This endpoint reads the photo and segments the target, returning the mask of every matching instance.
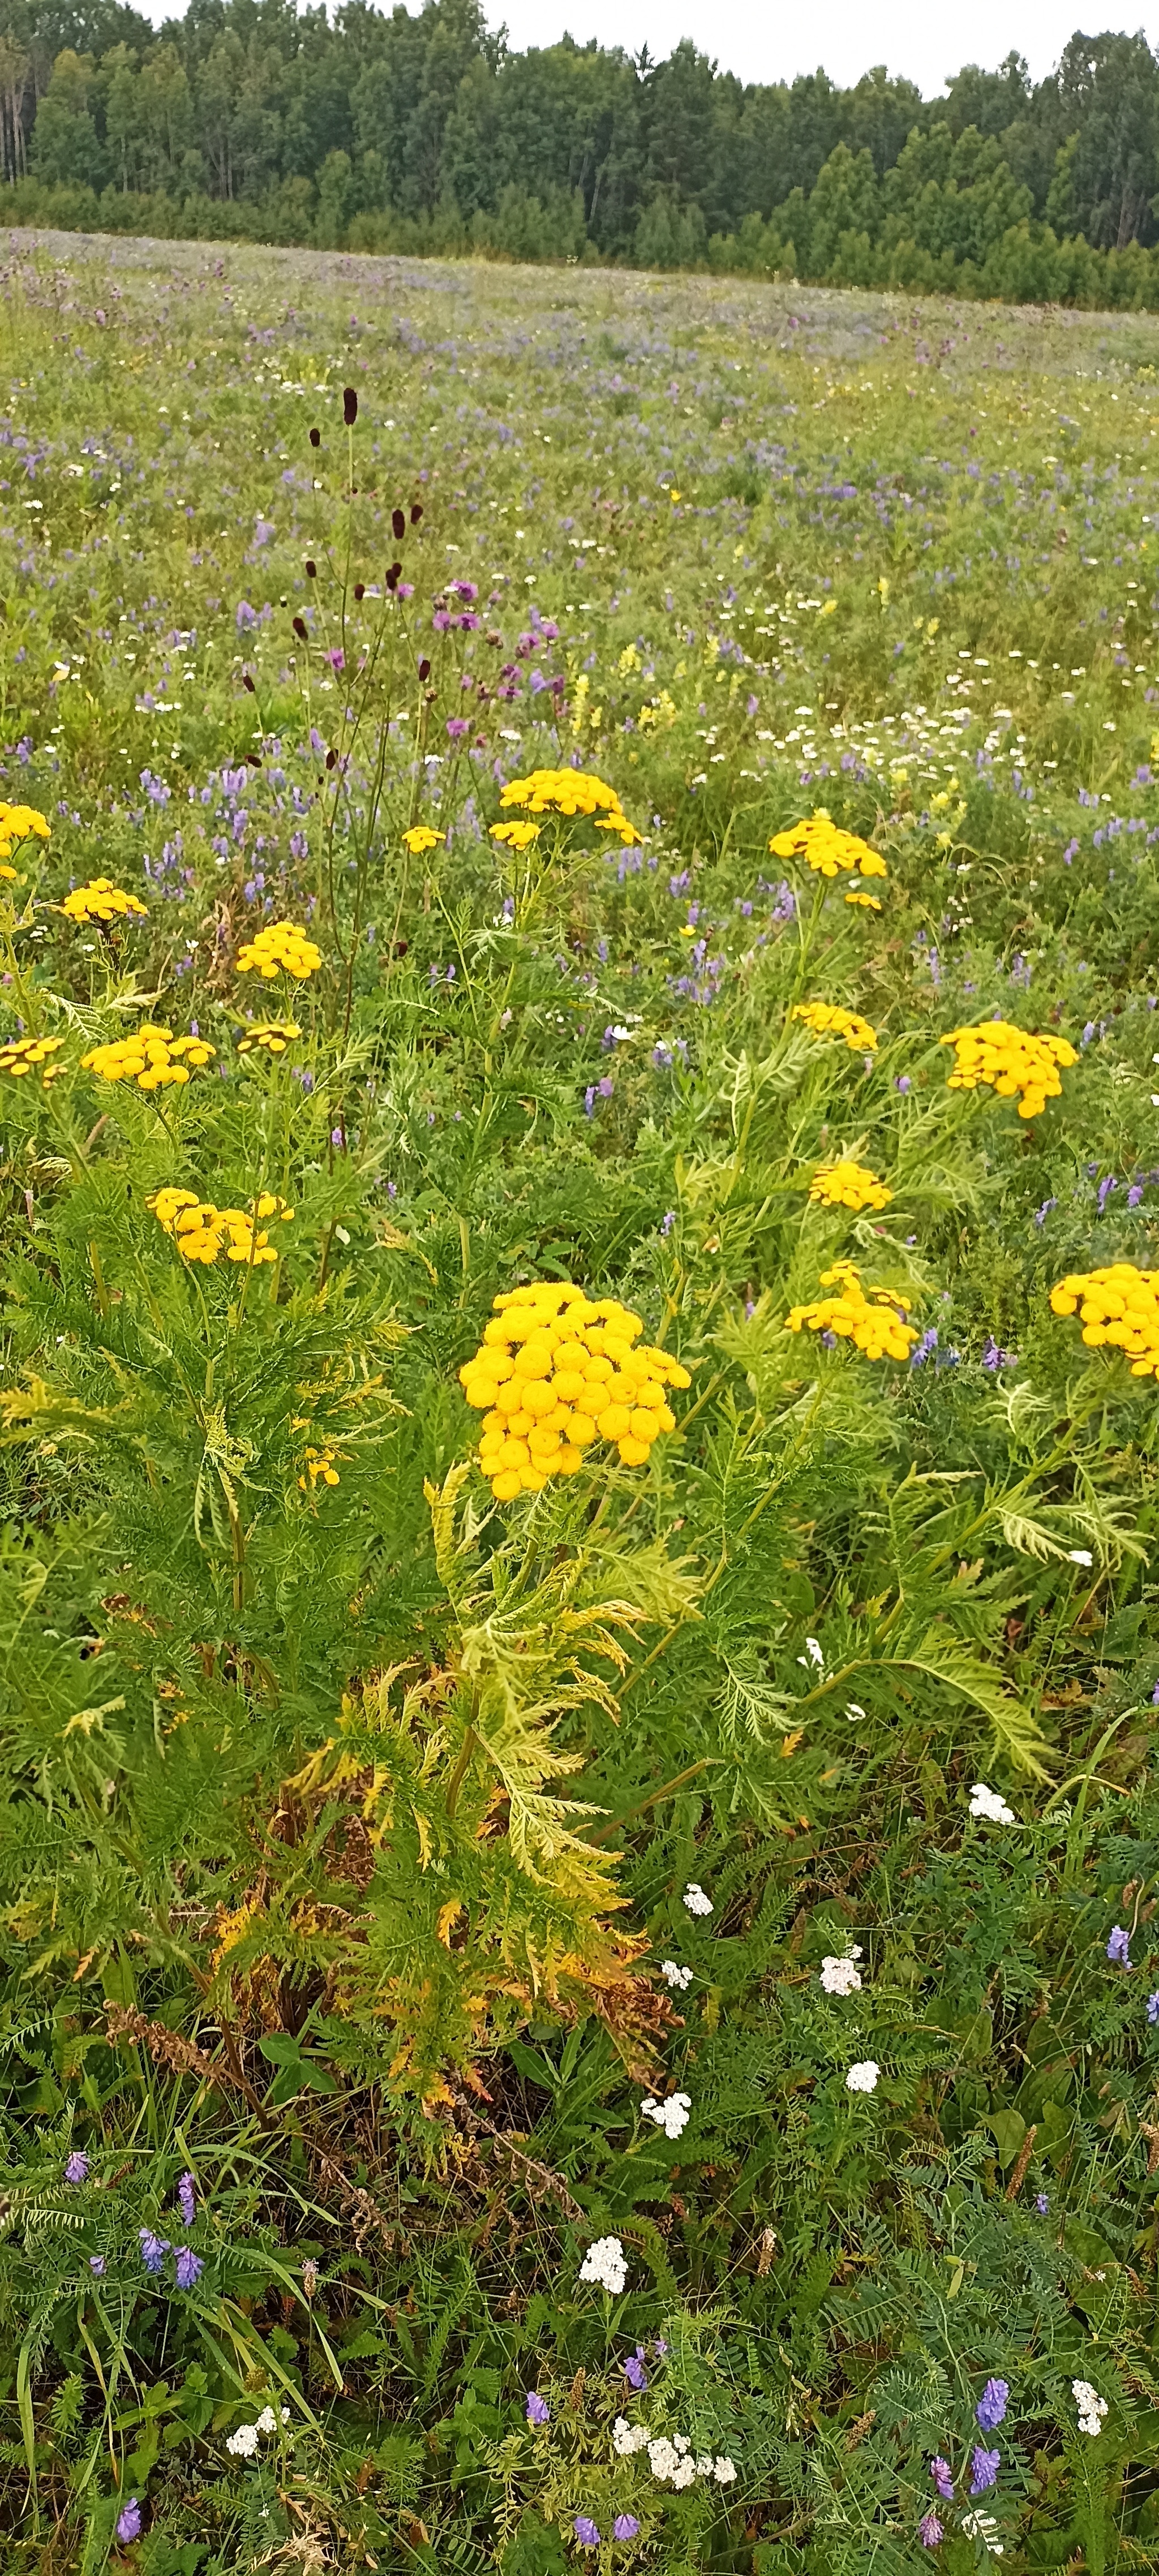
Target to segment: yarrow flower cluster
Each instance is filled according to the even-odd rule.
[[[1095,2437],[1099,2435],[1108,2410],[1108,2404],[1088,2381],[1076,2378],[1071,2383],[1078,2414],[1078,2429],[1087,2436]]]
[[[194,1193],[168,1187],[156,1191],[146,1202],[164,1230],[173,1238],[184,1260],[212,1267],[223,1251],[231,1263],[257,1266],[275,1262],[279,1256],[270,1242],[263,1221],[272,1217],[282,1223],[292,1220],[295,1211],[273,1193],[262,1193],[251,1211],[234,1208],[219,1209],[212,1203],[199,1201]]]
[[[666,1958],[661,1964],[661,1973],[670,1989],[674,1991],[686,1991],[692,1981],[693,1969]]]
[[[40,1067],[42,1083],[46,1085],[66,1068],[60,1064],[53,1064],[50,1060],[65,1042],[58,1037],[28,1037],[11,1040],[0,1045],[0,1072],[20,1079]]]
[[[1090,1348],[1108,1347],[1121,1350],[1130,1363],[1131,1374],[1140,1377],[1159,1374],[1159,1271],[1141,1271],[1130,1263],[1118,1263],[1087,1273],[1069,1273],[1051,1290],[1051,1311],[1064,1318],[1080,1313],[1083,1343]]]
[[[985,1783],[974,1783],[970,1793],[969,1814],[974,1818],[1002,1824],[1014,1824],[1017,1820],[1014,1812],[997,1792],[992,1791]]]
[[[955,1063],[947,1082],[950,1089],[971,1090],[988,1084],[1002,1097],[1018,1097],[1018,1114],[1024,1121],[1039,1115],[1049,1098],[1062,1096],[1058,1069],[1073,1066],[1078,1060],[1076,1050],[1063,1038],[1027,1033],[999,1019],[952,1031],[939,1042],[955,1049]]]
[[[643,1323],[615,1300],[590,1301],[571,1283],[542,1282],[495,1298],[496,1317],[485,1327],[481,1348],[458,1372],[468,1404],[484,1413],[478,1460],[498,1501],[541,1491],[550,1477],[577,1473],[584,1449],[600,1438],[615,1444],[624,1465],[644,1464],[659,1433],[675,1429],[675,1418],[665,1400],[664,1387],[687,1388],[690,1375],[664,1352],[645,1346],[632,1347]]]
[[[243,2458],[252,2458],[257,2455],[261,2436],[275,2434],[280,2424],[284,2426],[290,2420],[288,2407],[283,2405],[276,2415],[272,2406],[267,2405],[254,2422],[239,2425],[233,2434],[227,2437],[226,2448],[232,2455]]]
[[[888,875],[887,863],[868,843],[836,825],[827,810],[822,808],[769,840],[769,851],[782,859],[802,858],[813,872],[831,880],[844,873],[864,879],[885,879]],[[845,902],[880,911],[880,899],[859,886],[846,893]]]
[[[656,2123],[670,2140],[679,2139],[688,2124],[691,2108],[691,2097],[681,2091],[664,2098],[647,2097],[640,2105],[642,2114]]]
[[[272,980],[282,971],[300,981],[305,980],[322,966],[322,953],[302,930],[287,920],[263,927],[237,954],[235,965],[237,973],[259,972],[265,980]]]
[[[237,1052],[241,1057],[260,1051],[276,1057],[284,1053],[290,1044],[302,1036],[301,1026],[293,1020],[270,1020],[249,1024],[237,1037]]]
[[[838,1295],[794,1307],[786,1318],[786,1327],[790,1332],[810,1331],[850,1340],[868,1359],[875,1360],[887,1356],[904,1362],[918,1337],[917,1329],[904,1320],[912,1302],[900,1293],[883,1288],[872,1288],[866,1296],[856,1266],[842,1261],[821,1275],[821,1287],[838,1286]]]
[[[63,914],[77,923],[88,924],[95,922],[105,925],[116,919],[128,916],[147,918],[147,906],[135,896],[122,890],[105,877],[98,877],[85,885],[74,889],[63,899],[60,908]]]
[[[846,2088],[852,2092],[869,2095],[875,2091],[880,2076],[880,2067],[877,2061],[870,2060],[855,2062],[849,2069],[846,2076]]]
[[[873,1052],[879,1043],[877,1034],[863,1018],[838,1006],[816,1001],[794,1006],[791,1017],[806,1024],[816,1037],[842,1037],[851,1052]]]
[[[200,1070],[213,1059],[216,1051],[206,1040],[190,1035],[174,1039],[171,1030],[163,1025],[146,1023],[128,1038],[99,1045],[81,1058],[82,1067],[110,1084],[129,1081],[145,1092],[188,1083],[194,1070]]]
[[[504,809],[522,809],[531,815],[557,814],[564,818],[591,817],[597,829],[616,833],[626,847],[638,842],[642,837],[624,813],[617,792],[593,774],[567,768],[561,770],[539,769],[526,778],[512,781],[503,789],[499,802]]]
[[[843,1997],[860,1990],[863,1982],[856,1961],[862,1957],[861,1945],[854,1945],[843,1955],[828,1955],[823,1958],[820,1974],[820,1981],[825,1992]]]
[[[893,1199],[893,1192],[867,1168],[849,1160],[841,1160],[819,1167],[808,1188],[811,1203],[830,1208],[842,1207],[856,1214],[870,1208],[881,1210]]]
[[[579,2272],[579,2281],[597,2285],[614,2295],[619,2295],[626,2287],[627,2267],[623,2246],[618,2236],[610,2235],[594,2241],[587,2251]]]
[[[713,1901],[708,1897],[700,1884],[696,1882],[690,1882],[684,1892],[682,1901],[687,1911],[695,1917],[707,1917],[713,1913]]]

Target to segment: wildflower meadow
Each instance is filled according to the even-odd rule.
[[[0,283],[0,1150],[3,1173],[0,1598],[0,2564],[25,2576],[225,2576],[260,2568],[470,2576],[880,2576],[1152,2568],[1159,2548],[1159,1622],[1151,1577],[1159,1392],[1159,322],[738,281],[12,234]]]

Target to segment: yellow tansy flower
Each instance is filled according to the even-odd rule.
[[[174,1040],[168,1027],[146,1023],[132,1036],[95,1047],[81,1059],[83,1067],[109,1083],[133,1082],[145,1092],[189,1082],[192,1071],[201,1069],[214,1058],[216,1051],[206,1040],[189,1035]]]
[[[253,1266],[275,1262],[278,1256],[264,1229],[263,1220],[291,1221],[295,1211],[273,1193],[262,1193],[252,1209],[218,1208],[212,1203],[200,1201],[193,1192],[167,1187],[154,1192],[147,1203],[186,1261],[212,1267],[222,1252],[231,1263]]]
[[[818,1002],[795,1005],[791,1017],[803,1021],[817,1037],[840,1036],[852,1052],[874,1051],[879,1043],[877,1034],[863,1018],[839,1006]]]
[[[59,909],[70,919],[85,924],[96,922],[106,926],[115,919],[128,916],[147,917],[147,907],[135,896],[115,886],[112,881],[104,877],[98,877],[85,885],[74,889],[63,900]]]
[[[1070,1272],[1051,1292],[1050,1303],[1054,1314],[1068,1318],[1077,1312],[1083,1325],[1082,1340],[1089,1348],[1107,1347],[1121,1351],[1130,1364],[1131,1373],[1139,1378],[1159,1374],[1159,1272],[1141,1271],[1130,1263],[1117,1263],[1086,1274]]]
[[[528,820],[494,823],[490,828],[491,836],[501,843],[521,852],[533,845],[540,838],[541,826]]]
[[[947,1082],[950,1089],[974,1090],[981,1085],[992,1086],[1000,1097],[1018,1097],[1018,1115],[1026,1121],[1041,1113],[1047,1099],[1062,1096],[1058,1069],[1072,1067],[1078,1060],[1076,1050],[1063,1038],[1026,1032],[997,1019],[951,1032],[939,1042],[955,1048],[955,1064]]]
[[[235,963],[238,973],[259,972],[265,980],[272,980],[281,972],[287,972],[299,980],[305,980],[322,966],[322,953],[303,931],[286,920],[265,927],[239,951]]]
[[[42,1082],[47,1083],[66,1068],[60,1065],[54,1065],[49,1060],[64,1043],[62,1037],[23,1037],[0,1044],[0,1072],[19,1078],[27,1075],[36,1068],[42,1068]]]
[[[887,1356],[904,1362],[918,1337],[917,1329],[906,1321],[911,1301],[897,1292],[880,1287],[872,1288],[867,1298],[856,1266],[842,1261],[821,1275],[820,1286],[837,1288],[838,1294],[794,1307],[786,1318],[786,1328],[793,1332],[831,1333],[839,1339],[849,1339],[869,1359]]]
[[[302,1036],[301,1026],[292,1020],[271,1020],[251,1024],[238,1034],[237,1051],[241,1056],[261,1050],[276,1057],[285,1051],[290,1044]]]
[[[500,798],[501,806],[521,808],[533,815],[554,813],[566,818],[591,817],[596,828],[617,833],[625,846],[632,846],[642,837],[624,814],[616,791],[593,774],[567,768],[560,770],[538,770],[525,779],[511,781],[503,790]]]
[[[810,1184],[809,1197],[812,1203],[828,1207],[843,1207],[855,1214],[869,1208],[882,1209],[891,1202],[894,1193],[868,1169],[850,1160],[840,1160],[818,1168]]]
[[[851,873],[870,878],[885,878],[888,874],[886,862],[867,842],[836,825],[826,809],[820,807],[812,815],[771,838],[768,845],[770,852],[783,859],[802,858],[812,871],[831,879],[842,873]]]
[[[401,836],[403,844],[412,855],[423,855],[447,839],[445,833],[437,831],[427,825],[415,825],[404,831]]]
[[[328,1447],[321,1451],[308,1447],[304,1454],[305,1473],[298,1478],[299,1489],[304,1492],[313,1489],[320,1480],[330,1487],[336,1487],[341,1481],[334,1464],[334,1451]]]
[[[543,1282],[499,1296],[479,1350],[458,1372],[468,1403],[484,1415],[478,1460],[498,1501],[541,1490],[551,1477],[577,1473],[585,1450],[601,1438],[615,1445],[623,1464],[646,1464],[654,1439],[676,1426],[663,1391],[690,1385],[689,1373],[662,1351],[637,1343],[643,1322],[615,1300],[591,1301],[572,1283]]]

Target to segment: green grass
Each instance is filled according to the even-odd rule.
[[[56,1037],[52,1083],[0,1069],[5,1235],[0,2345],[0,2513],[13,2569],[213,2576],[257,2566],[776,2573],[976,2568],[999,2541],[1007,2570],[1149,2566],[1156,2540],[1155,1872],[1154,1386],[1049,1304],[1065,1274],[1149,1260],[1159,1180],[1155,917],[1159,324],[688,281],[62,239],[11,264],[3,299],[3,791],[52,825],[14,850],[1,1038]],[[493,1508],[459,1381],[499,1294],[554,1278],[626,1304],[691,1377],[645,1467],[596,1442],[576,1476]],[[950,1032],[996,1017],[1075,1048],[1042,1115],[948,1085]],[[918,1342],[907,1365],[785,1328],[842,1260],[908,1307]],[[639,841],[551,817],[528,853],[494,841],[505,783],[574,762],[615,789]],[[186,1264],[148,1202],[168,1186],[237,1210],[268,1192],[271,1262]],[[885,858],[878,913],[768,843],[819,805]],[[216,1051],[183,1087],[109,1085],[81,1059],[149,1022]],[[303,983],[238,973],[238,951],[281,918],[305,927],[323,962]],[[870,1168],[891,1196],[860,1215],[810,1200],[813,1175],[838,1158]],[[724,2468],[679,2485],[611,2432],[619,2416]],[[102,929],[60,908],[99,875],[146,907]],[[860,1015],[877,1042],[817,1038],[795,1013],[817,999]],[[581,2278],[589,2246],[622,2244],[623,2292]],[[245,1048],[246,1021],[293,1015],[284,1054]],[[691,2115],[668,2136],[642,2103],[680,2090]],[[820,1976],[855,1944],[861,1985],[840,1996]],[[1098,2436],[1079,2430],[1073,2379],[1106,2402]],[[975,2421],[987,2378],[1009,2386],[1000,2429]],[[1000,2452],[994,2485],[970,2498],[974,2447]],[[930,2532],[936,2455],[956,2486]],[[253,2456],[226,2445],[272,2406]],[[969,1812],[981,1781],[1014,1821]]]

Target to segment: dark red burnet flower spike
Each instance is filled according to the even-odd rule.
[[[311,427],[309,434],[309,442],[312,448],[316,450],[320,447],[320,430],[316,427]]]
[[[365,596],[365,584],[360,581],[355,583],[353,591],[353,596],[356,602],[361,602]]]
[[[317,577],[317,567],[316,563],[313,559],[307,558],[305,562],[305,571],[308,578],[313,579]]]
[[[298,638],[303,641],[308,641],[308,631],[304,619],[298,615],[293,618],[293,631]]]
[[[395,507],[392,512],[392,531],[396,541],[401,540],[405,534],[406,521],[403,509],[399,507]]]
[[[255,693],[255,684],[251,676],[243,673],[242,677],[243,681],[243,685],[247,692],[251,694]]]
[[[425,656],[420,659],[418,666],[418,678],[420,683],[424,683],[429,679],[431,671],[431,663],[429,658]]]
[[[423,506],[420,502],[416,502],[411,505],[410,514],[410,522],[413,528],[419,524],[423,516]]]
[[[358,392],[350,385],[343,389],[343,412],[344,424],[349,428],[353,427],[357,419],[358,407]]]

